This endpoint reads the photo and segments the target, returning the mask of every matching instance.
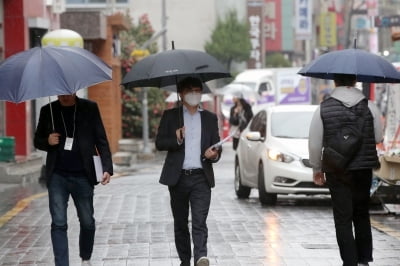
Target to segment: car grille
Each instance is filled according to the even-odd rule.
[[[327,188],[327,185],[326,184],[322,186],[317,185],[312,182],[302,182],[298,183],[295,187],[304,188]]]
[[[310,165],[309,159],[303,159],[301,160],[304,166],[310,168],[312,168],[311,163]]]

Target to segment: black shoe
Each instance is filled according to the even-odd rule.
[[[180,266],[190,266],[190,261],[184,261],[182,262],[181,262]]]

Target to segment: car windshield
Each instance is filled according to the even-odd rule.
[[[310,125],[313,114],[311,111],[307,112],[303,111],[304,112],[296,112],[280,112],[272,113],[271,120],[271,132],[272,136],[282,138],[308,138]]]
[[[234,82],[237,84],[241,84],[249,87],[254,90],[255,90],[256,86],[256,83],[254,82],[247,82],[238,81]]]

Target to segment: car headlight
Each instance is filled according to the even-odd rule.
[[[267,152],[267,157],[271,160],[282,162],[289,163],[295,160],[294,159],[291,155],[285,154],[276,150],[270,149],[268,149]]]

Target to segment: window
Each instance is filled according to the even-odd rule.
[[[260,84],[259,87],[258,91],[259,95],[265,95],[263,94],[268,93],[272,91],[272,87],[270,83],[268,82],[264,82]]]
[[[271,125],[272,136],[282,138],[301,138],[308,139],[309,129],[314,112],[308,111],[297,111],[295,112],[277,112],[272,114]]]
[[[249,128],[251,132],[252,131],[256,131],[260,132],[261,137],[264,138],[265,138],[266,128],[266,112],[264,111],[259,111],[261,112],[257,113],[255,117],[253,118]]]

